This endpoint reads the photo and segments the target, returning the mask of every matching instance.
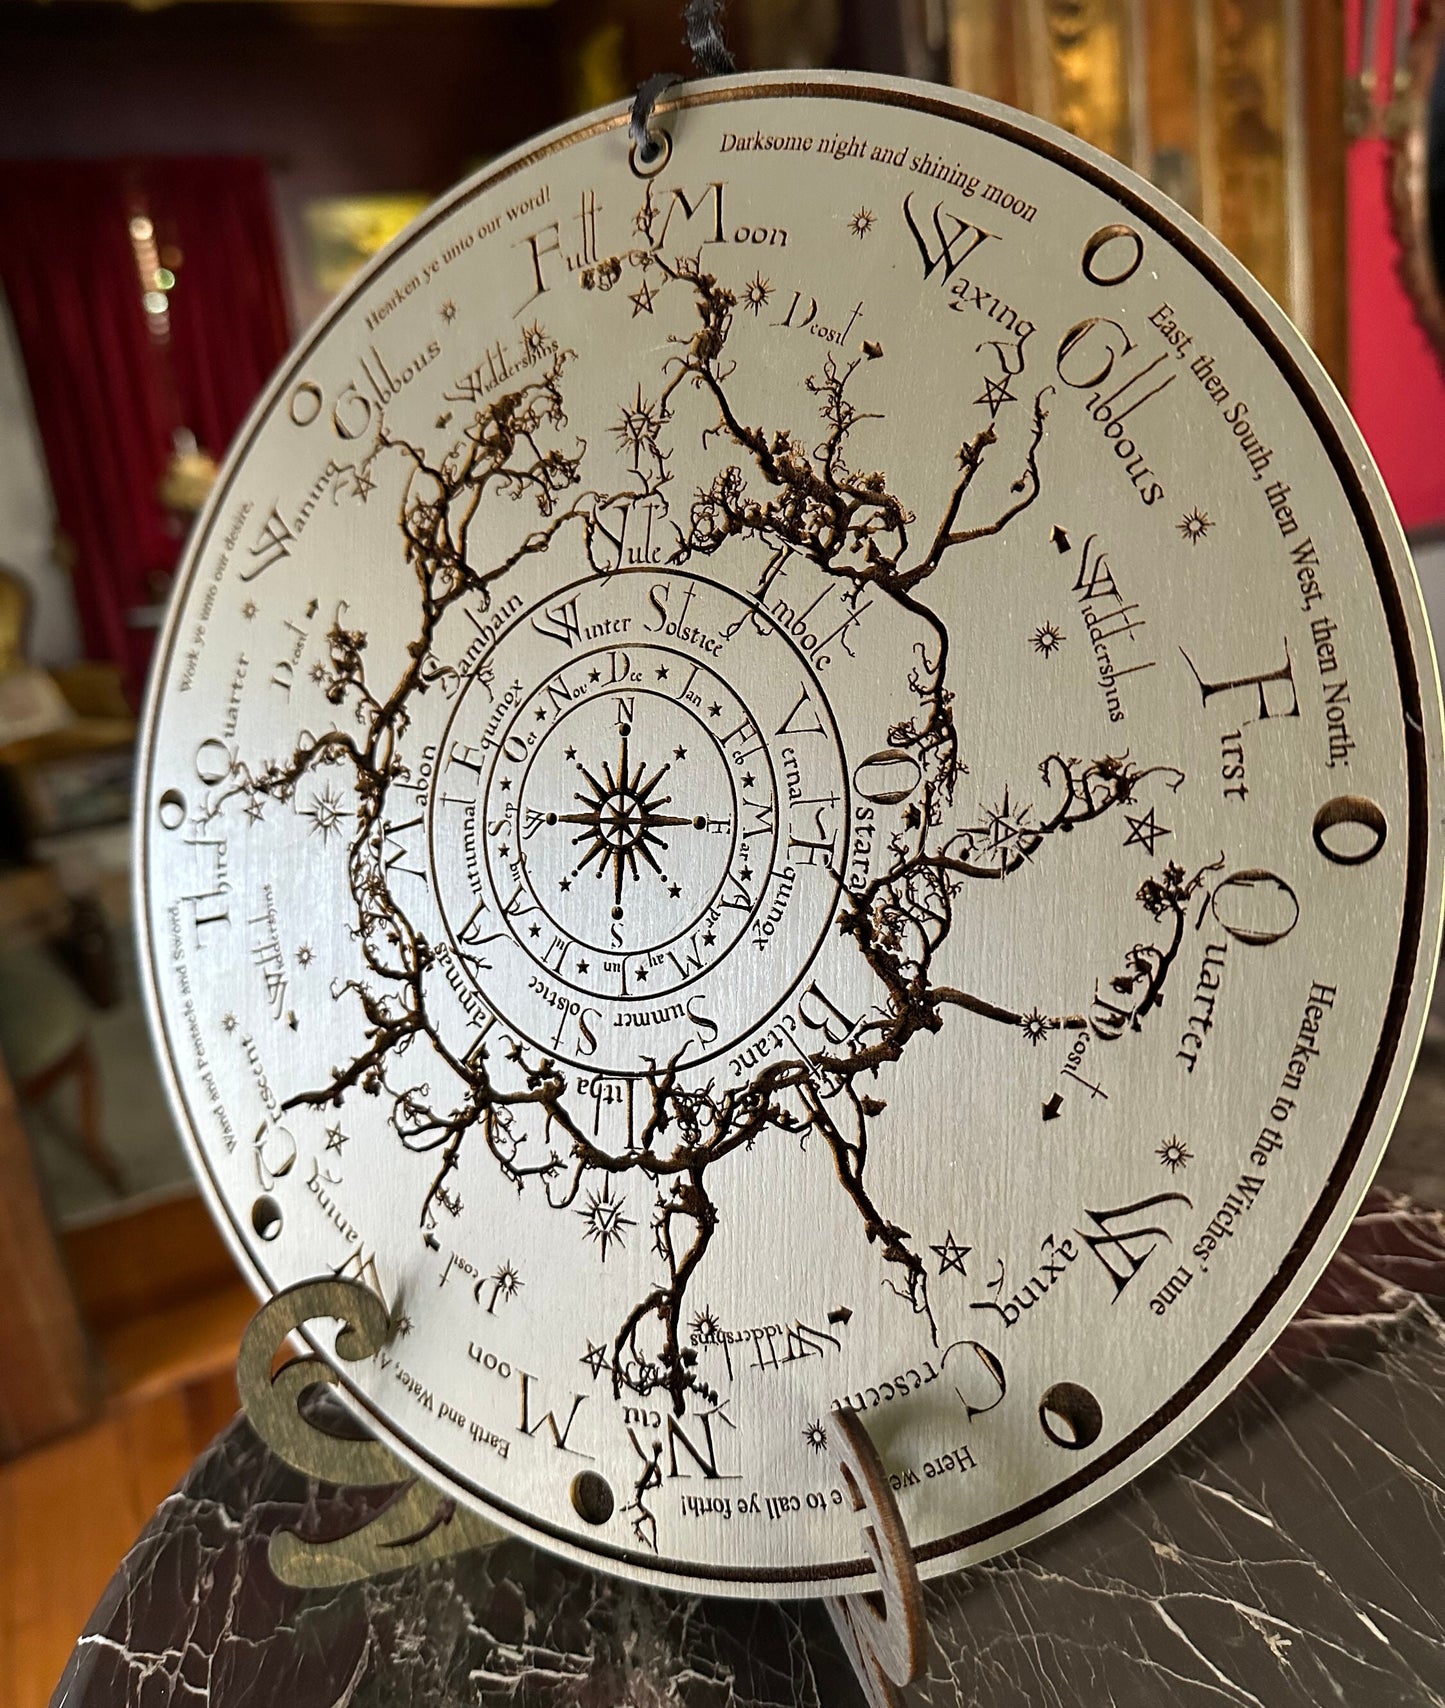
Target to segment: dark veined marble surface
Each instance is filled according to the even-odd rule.
[[[936,1641],[929,1679],[910,1700],[1007,1708],[1173,1705],[1190,1708],[1422,1708],[1445,1700],[1445,1217],[1376,1191],[1308,1304],[1243,1386],[1190,1439],[1121,1494],[1025,1550],[926,1587]]]
[[[926,1587],[934,1640],[927,1679],[907,1692],[909,1702],[1004,1708],[1223,1708],[1425,1708],[1445,1701],[1445,1216],[1377,1188],[1305,1309],[1238,1392],[1184,1445],[1122,1493],[1032,1546]],[[280,1585],[267,1567],[268,1536],[280,1527],[324,1537],[348,1530],[383,1497],[316,1486],[279,1463],[240,1417],[202,1457],[128,1553],[79,1642],[53,1700],[66,1708],[206,1706],[210,1708],[422,1708],[463,1703],[551,1708],[854,1708],[863,1701],[818,1604],[720,1603],[630,1587],[512,1542],[340,1588],[301,1591]]]
[[[1445,1213],[1420,1206],[1445,1203],[1445,1023],[1432,1019],[1413,1086],[1377,1185],[1307,1306],[1238,1391],[1185,1443],[1120,1494],[1030,1547],[926,1586],[933,1636],[928,1677],[906,1693],[910,1703],[953,1708],[1445,1708]],[[281,1528],[334,1537],[376,1510],[383,1494],[318,1487],[279,1462],[239,1417],[199,1460],[127,1554],[78,1643],[52,1702],[68,1708],[452,1708],[858,1708],[863,1701],[820,1604],[710,1602],[627,1586],[512,1542],[338,1588],[301,1590],[279,1584],[266,1563],[270,1534]]]

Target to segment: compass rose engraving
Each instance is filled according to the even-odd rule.
[[[638,882],[643,861],[667,884],[669,878],[655,856],[670,846],[660,831],[683,826],[706,830],[707,815],[676,815],[661,811],[672,802],[672,795],[656,795],[672,765],[666,761],[648,776],[646,764],[640,761],[633,772],[629,755],[630,724],[620,726],[621,747],[616,766],[603,765],[601,778],[578,764],[589,789],[574,796],[584,805],[581,812],[546,815],[546,822],[582,826],[581,833],[571,840],[584,849],[577,873],[596,863],[598,878],[610,871],[613,881],[613,905],[620,915],[625,877]]]

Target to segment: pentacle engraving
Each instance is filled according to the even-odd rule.
[[[866,1585],[857,1519],[831,1464],[833,1417],[864,1416],[925,1573],[979,1558],[1114,1487],[1212,1387],[1280,1293],[1308,1285],[1300,1225],[1335,1227],[1383,1140],[1381,1067],[1409,1054],[1411,957],[1426,957],[1430,816],[1416,805],[1429,743],[1414,595],[1353,472],[1363,465],[1343,422],[1310,413],[1307,359],[1238,309],[1246,288],[1122,186],[959,102],[901,107],[884,87],[762,83],[708,104],[674,91],[688,122],[652,177],[631,170],[621,120],[566,133],[441,203],[298,351],[229,466],[191,554],[155,681],[140,827],[149,999],[187,1132],[246,1263],[272,1291],[321,1275],[364,1276],[400,1329],[344,1375],[372,1427],[447,1493],[560,1550],[658,1582],[730,1592]],[[1218,524],[1231,543],[1202,596],[1195,547]],[[1207,458],[1211,514],[1186,507]],[[1180,354],[1186,319],[1208,367]]]
[[[959,1245],[950,1229],[943,1243],[931,1245],[931,1249],[939,1259],[938,1274],[943,1275],[951,1270],[966,1278],[967,1272],[964,1261],[970,1252],[971,1248]]]
[[[1146,812],[1137,816],[1125,814],[1125,821],[1129,828],[1124,845],[1141,847],[1149,857],[1153,857],[1156,844],[1161,838],[1173,834],[1168,828],[1158,824],[1155,815],[1155,808],[1151,805]]]

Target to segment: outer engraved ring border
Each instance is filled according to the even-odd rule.
[[[915,1556],[924,1567],[1014,1530],[1020,1543],[1037,1533],[1033,1521],[1097,1483],[1182,1416],[1244,1351],[1299,1276],[1359,1165],[1398,1059],[1406,1013],[1414,996],[1433,982],[1434,961],[1420,968],[1429,879],[1431,815],[1422,696],[1413,639],[1386,545],[1360,475],[1334,420],[1294,354],[1247,291],[1174,217],[1161,212],[1128,181],[1133,174],[1071,138],[1065,146],[986,105],[969,105],[962,95],[931,95],[898,80],[848,75],[840,80],[781,75],[719,80],[672,91],[658,103],[658,115],[726,102],[798,97],[906,107],[1001,137],[1062,167],[1113,197],[1196,268],[1268,349],[1326,450],[1365,541],[1393,648],[1402,703],[1409,821],[1404,911],[1391,995],[1370,1073],[1333,1171],[1278,1271],[1213,1355],[1153,1416],[1073,1476],[983,1524],[919,1547]],[[627,124],[627,109],[561,129],[499,168],[468,181],[436,208],[432,218],[389,245],[290,353],[235,440],[187,554],[186,576],[173,595],[162,645],[153,663],[142,735],[145,770],[136,805],[136,916],[148,926],[141,967],[148,1013],[171,1100],[217,1221],[239,1261],[268,1295],[276,1289],[238,1227],[197,1138],[160,1007],[148,899],[149,813],[160,690],[176,645],[182,594],[207,548],[235,469],[306,356],[375,275],[391,265],[461,201],[510,178],[553,153]],[[423,1473],[463,1492],[518,1530],[585,1564],[611,1558],[652,1583],[746,1596],[751,1586],[786,1586],[798,1595],[867,1587],[874,1576],[865,1558],[809,1568],[697,1566],[598,1541],[584,1546],[573,1536],[458,1477],[376,1412],[368,1397],[345,1381],[348,1397]],[[1432,937],[1438,950],[1441,899],[1436,893]],[[1423,1030],[1423,1015],[1408,1053],[1414,1058]],[[1431,728],[1441,734],[1437,690]]]

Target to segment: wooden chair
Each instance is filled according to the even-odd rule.
[[[40,1103],[70,1080],[78,1093],[76,1129],[82,1156],[118,1197],[126,1191],[123,1172],[103,1137],[100,1077],[90,1034],[90,1009],[78,987],[44,944],[26,944],[0,951],[0,1047],[22,1103]]]
[[[124,1192],[123,1174],[103,1138],[100,1078],[90,1035],[90,1010],[81,991],[43,942],[21,939],[0,948],[0,1046],[21,1102],[43,1101],[66,1082],[74,1082],[78,1100],[77,1128],[81,1151],[89,1163],[117,1196]],[[51,677],[30,664],[27,654],[32,600],[25,581],[0,564],[0,686],[25,682],[44,683],[60,710],[40,719],[38,728],[0,750],[0,762],[12,764],[18,755],[43,757],[48,747],[86,739],[83,719],[78,718]],[[32,693],[24,704],[39,706],[44,696]]]

